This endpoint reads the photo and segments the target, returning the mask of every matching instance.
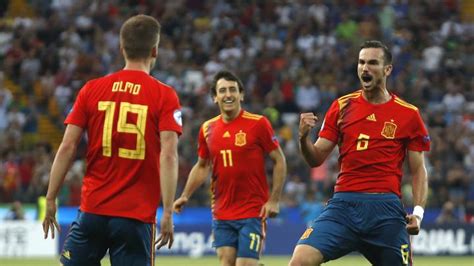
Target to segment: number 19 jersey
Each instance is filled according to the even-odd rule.
[[[147,223],[155,223],[156,212],[160,199],[160,187],[159,164],[160,146],[159,131],[174,131],[181,135],[182,130],[180,104],[175,91],[170,87],[162,83],[143,71],[129,70],[122,70],[104,77],[89,81],[79,92],[72,109],[64,122],[78,126],[86,130],[88,139],[87,156],[87,167],[82,186],[80,209],[85,212],[103,215],[124,217],[137,219]]]
[[[261,209],[268,199],[269,191],[265,171],[265,155],[278,147],[278,142],[269,121],[263,116],[250,113],[242,110],[238,117],[232,121],[227,123],[223,121],[222,117],[218,116],[205,122],[200,129],[198,153],[201,158],[212,160],[212,181],[211,185],[212,195],[212,205],[213,217],[218,220],[233,220],[259,217]]]

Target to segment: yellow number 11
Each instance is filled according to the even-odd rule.
[[[134,149],[119,148],[118,156],[123,158],[143,160],[145,157],[145,137],[146,121],[148,106],[137,104],[132,104],[128,102],[120,103],[119,115],[117,125],[117,132],[123,133],[136,134],[136,148]],[[112,141],[113,125],[116,103],[112,101],[99,101],[98,106],[98,111],[105,111],[105,116],[103,128],[102,143],[103,156],[111,157],[112,153]],[[133,113],[137,115],[137,119],[135,124],[127,122],[128,113]]]
[[[233,165],[232,152],[229,148],[229,150],[220,150],[221,156],[222,154],[223,163],[224,167],[232,167]]]

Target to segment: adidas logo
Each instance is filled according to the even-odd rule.
[[[376,118],[374,113],[373,113],[365,118],[368,120],[371,121],[376,121]]]
[[[230,138],[231,137],[229,132],[227,131],[223,134],[223,138]]]

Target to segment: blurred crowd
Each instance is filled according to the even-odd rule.
[[[300,111],[312,111],[322,118],[332,101],[340,96],[358,89],[356,69],[360,42],[369,39],[379,39],[388,45],[394,56],[394,70],[388,82],[388,89],[419,108],[432,138],[432,150],[426,154],[430,187],[428,208],[449,208],[455,222],[474,222],[474,35],[473,11],[462,6],[469,1],[455,0],[416,1],[406,0],[287,0],[271,1],[175,0],[171,1],[127,0],[100,1],[96,0],[21,0],[0,2],[0,63],[3,71],[0,75],[0,203],[19,201],[33,203],[46,192],[49,171],[56,146],[47,138],[38,138],[40,117],[46,118],[62,132],[64,119],[72,105],[78,91],[87,80],[121,69],[124,65],[119,50],[119,30],[123,20],[137,13],[151,14],[161,22],[162,30],[158,59],[152,75],[175,88],[179,94],[184,114],[184,131],[180,139],[180,174],[178,194],[183,187],[190,169],[197,159],[197,133],[202,122],[217,115],[218,111],[209,94],[209,83],[214,73],[222,69],[230,69],[244,81],[246,95],[244,109],[266,115],[272,123],[288,160],[288,174],[283,195],[283,206],[300,207],[304,216],[311,219],[331,195],[338,171],[337,150],[321,167],[310,169],[298,153],[297,130]],[[61,193],[60,204],[74,206],[79,204],[86,140],[84,140]],[[195,193],[191,200],[193,206],[209,206],[209,183]],[[411,206],[411,179],[407,169],[402,185],[403,201]]]

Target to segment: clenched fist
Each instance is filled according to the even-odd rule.
[[[302,113],[300,114],[299,133],[299,138],[301,139],[307,136],[310,130],[315,127],[318,120],[318,117],[312,113],[310,112],[306,113]]]

